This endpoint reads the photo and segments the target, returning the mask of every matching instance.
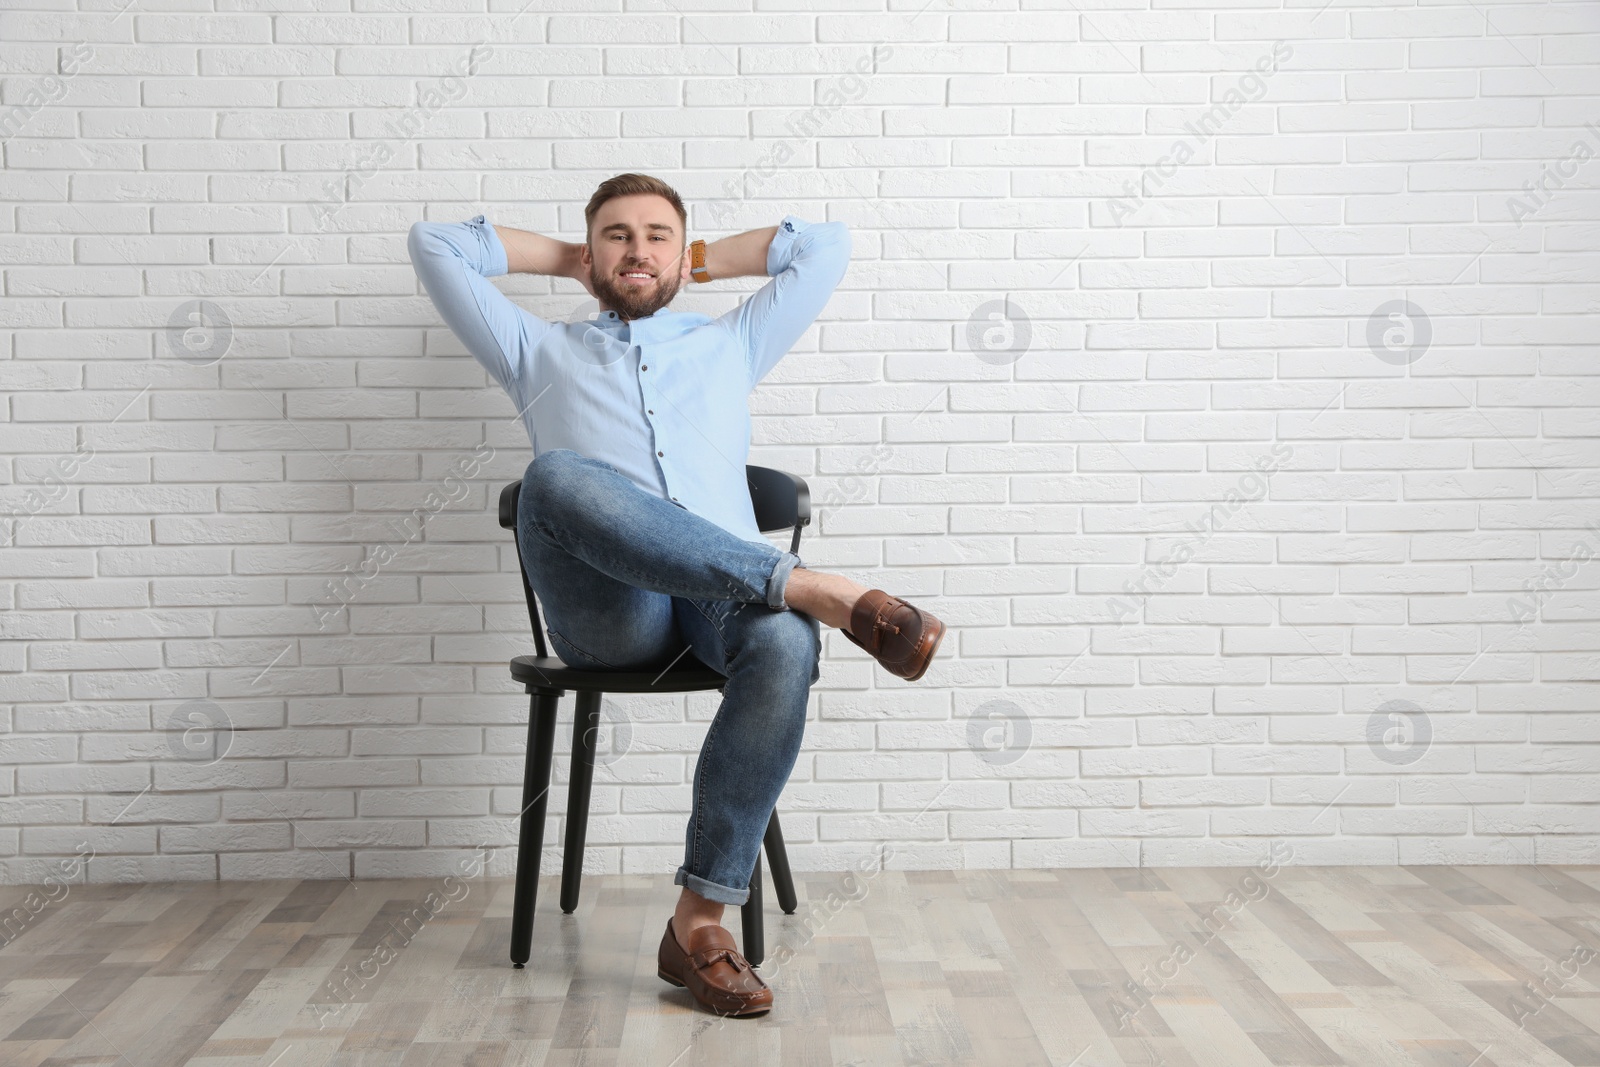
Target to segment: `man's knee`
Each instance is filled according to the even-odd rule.
[[[568,449],[550,449],[535,457],[528,466],[524,476],[521,504],[532,507],[560,496],[571,483],[571,475],[584,463],[584,457],[575,451]]]
[[[586,461],[586,457],[572,449],[554,448],[542,452],[531,461],[527,469],[527,478],[546,478],[562,471],[568,470]]]
[[[735,656],[735,666],[742,659],[763,669],[785,671],[804,676],[813,683],[818,679],[821,647],[820,623],[811,615],[794,611],[764,611],[752,604],[739,614],[746,618],[740,638],[740,654]]]

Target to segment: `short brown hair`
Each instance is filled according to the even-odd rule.
[[[667,183],[652,176],[630,172],[615,176],[601,183],[597,188],[585,209],[586,233],[586,244],[591,239],[593,222],[600,208],[608,201],[618,197],[641,194],[659,195],[667,200],[679,216],[681,225],[686,232],[686,211],[678,193]]]

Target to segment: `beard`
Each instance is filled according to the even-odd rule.
[[[616,311],[620,318],[627,320],[648,318],[671,302],[681,287],[680,267],[674,261],[670,270],[659,274],[648,284],[637,286],[622,279],[619,274],[603,274],[592,264],[590,275],[590,282],[596,297],[600,302]]]

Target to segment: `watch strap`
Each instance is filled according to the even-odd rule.
[[[697,239],[690,244],[691,264],[690,275],[696,282],[705,283],[711,280],[705,265],[706,257],[706,245],[704,239]]]

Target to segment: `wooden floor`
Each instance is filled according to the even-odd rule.
[[[1035,1065],[1414,1065],[1418,1067],[1556,1067],[1600,1064],[1600,867],[1274,867],[796,874],[800,911],[785,917],[767,893],[767,959],[760,969],[776,994],[774,1011],[757,1019],[720,1020],[655,975],[655,950],[678,892],[668,875],[587,877],[578,913],[560,915],[555,876],[542,880],[531,962],[519,972],[508,963],[510,883],[504,880],[56,885],[29,899],[26,887],[0,887],[0,912],[9,913],[0,955],[0,1065],[82,1065],[566,1065]],[[738,911],[730,908],[723,924],[738,933]]]

